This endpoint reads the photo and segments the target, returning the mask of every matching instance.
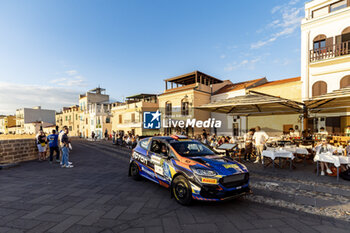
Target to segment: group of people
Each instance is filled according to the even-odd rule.
[[[250,161],[253,153],[253,148],[255,148],[256,152],[256,158],[255,163],[258,163],[261,159],[261,155],[264,148],[264,146],[269,137],[266,132],[261,129],[258,125],[255,129],[250,129],[244,136],[244,148],[242,148],[242,152],[244,155],[244,160],[246,161]],[[236,143],[236,141],[234,137],[226,136],[216,136],[215,134],[211,135],[208,135],[205,129],[203,129],[203,134],[199,136],[201,137],[195,139],[202,141],[202,143],[207,145],[213,148],[216,148],[223,144],[228,143]]]
[[[49,158],[49,162],[52,163],[53,159],[54,153],[56,153],[56,162],[60,164],[62,168],[74,168],[73,164],[69,160],[69,153],[72,148],[70,140],[68,136],[69,132],[68,127],[64,126],[62,130],[57,134],[56,130],[52,130],[51,134],[47,136],[42,129],[36,136],[36,141],[39,154],[39,161],[45,161],[47,156],[48,150],[50,154]],[[59,155],[62,154],[62,156]],[[60,159],[61,156],[61,161]]]
[[[131,149],[135,148],[140,139],[138,135],[136,135],[132,132],[131,131],[127,131],[127,133],[124,133],[124,131],[121,131],[117,132],[113,131],[112,134],[112,140],[113,144],[121,146],[124,146]]]

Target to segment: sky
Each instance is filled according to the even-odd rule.
[[[112,100],[122,101],[125,97],[140,93],[153,93],[158,94],[164,91],[164,79],[198,70],[220,79],[238,82],[264,77],[269,81],[300,76],[300,22],[304,15],[303,8],[306,0],[253,0],[247,1],[225,0],[90,0],[0,0],[0,114],[14,114],[16,109],[26,107],[42,106],[42,108],[59,110],[63,107],[78,104],[78,95],[98,86],[105,87]]]

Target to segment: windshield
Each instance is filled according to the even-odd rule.
[[[187,157],[196,156],[215,155],[215,153],[207,147],[201,143],[197,141],[176,141],[169,144],[174,148],[176,152],[182,156]]]

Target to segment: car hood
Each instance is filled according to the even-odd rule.
[[[220,175],[226,176],[227,175],[239,174],[248,172],[248,170],[245,165],[242,164],[238,162],[225,157],[219,156],[199,156],[195,157],[190,157],[190,159],[195,161],[206,167],[207,167],[215,171]]]

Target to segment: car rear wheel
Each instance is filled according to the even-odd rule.
[[[135,180],[141,180],[141,177],[139,173],[139,167],[135,162],[132,162],[131,166],[130,164],[130,173],[131,177]]]
[[[177,202],[183,205],[190,205],[190,204],[192,200],[192,190],[187,179],[184,176],[180,175],[175,178],[172,185],[172,192]]]

